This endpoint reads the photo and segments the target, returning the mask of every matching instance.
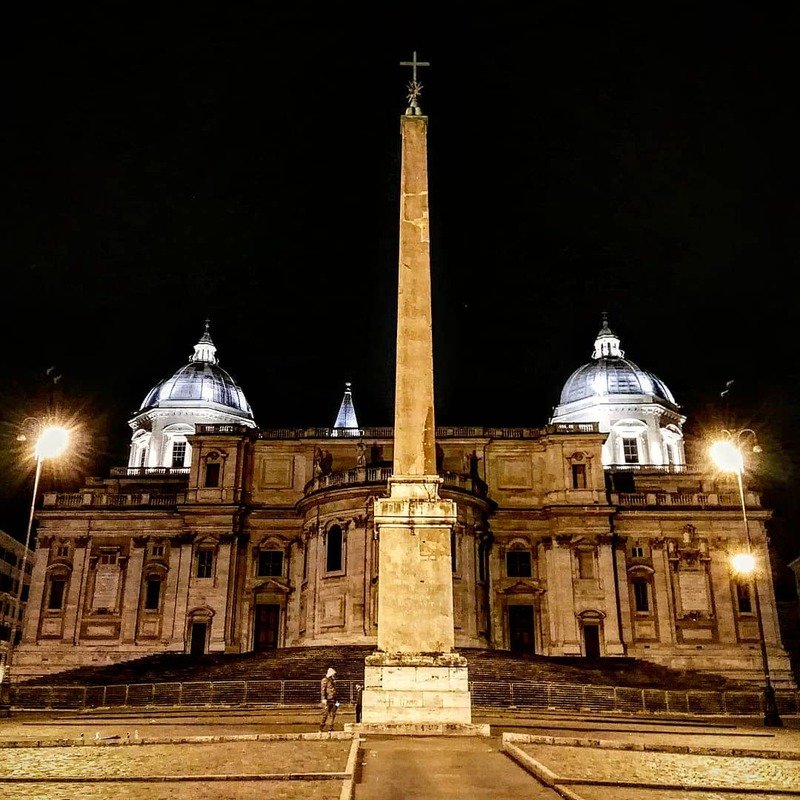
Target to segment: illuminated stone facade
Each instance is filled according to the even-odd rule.
[[[238,652],[275,647],[377,642],[378,545],[373,522],[374,499],[386,496],[392,456],[392,429],[257,430],[243,425],[208,425],[189,436],[192,456],[190,474],[166,474],[160,469],[119,468],[108,479],[93,479],[77,494],[45,494],[23,641],[16,658],[15,679],[76,666],[125,660],[159,652]],[[629,655],[676,667],[701,669],[757,680],[762,674],[750,586],[736,582],[728,567],[729,554],[743,547],[743,525],[736,485],[689,466],[602,466],[602,450],[607,437],[594,423],[553,423],[539,429],[437,428],[437,469],[442,478],[441,497],[455,501],[457,514],[452,560],[455,648],[487,647],[554,655]],[[780,643],[763,527],[771,512],[760,507],[757,494],[746,491],[751,533],[763,570],[759,578],[765,633],[775,685],[792,685],[788,660]]]

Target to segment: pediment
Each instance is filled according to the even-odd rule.
[[[544,590],[540,586],[538,580],[520,580],[502,590],[502,593],[506,595],[519,595],[523,594],[527,595],[540,593]]]
[[[272,591],[287,594],[291,592],[291,589],[287,581],[269,577],[253,585],[254,592],[268,592]]]

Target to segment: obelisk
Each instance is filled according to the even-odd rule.
[[[454,625],[450,534],[456,521],[455,502],[439,498],[440,479],[436,469],[427,156],[427,120],[417,103],[421,87],[415,71],[428,63],[417,61],[415,52],[412,62],[401,62],[414,68],[413,79],[409,86],[409,105],[401,119],[402,145],[393,472],[389,482],[389,496],[375,501],[375,524],[379,539],[378,650],[366,658],[362,718],[364,725],[392,723],[435,727],[469,725],[472,717],[465,659],[454,651]]]

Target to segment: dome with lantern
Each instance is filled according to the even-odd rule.
[[[574,370],[562,387],[559,403],[555,408],[550,423],[595,422],[601,431],[610,433],[603,451],[604,464],[651,464],[660,465],[684,463],[682,424],[686,421],[672,393],[664,381],[627,358],[620,346],[620,338],[609,328],[607,316],[604,312],[601,328],[595,339],[591,360]]]
[[[129,422],[133,430],[129,467],[140,469],[156,468],[187,469],[190,462],[190,448],[186,437],[194,433],[196,424],[240,424],[250,427],[256,426],[251,408],[242,390],[230,374],[219,365],[216,353],[217,349],[210,335],[210,321],[206,320],[205,329],[188,362],[149,391],[140,408]]]

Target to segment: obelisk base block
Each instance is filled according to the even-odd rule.
[[[446,726],[471,725],[471,697],[468,687],[468,673],[466,659],[456,653],[388,653],[378,652],[365,657],[365,679],[362,700],[362,722],[366,725],[403,725]]]

